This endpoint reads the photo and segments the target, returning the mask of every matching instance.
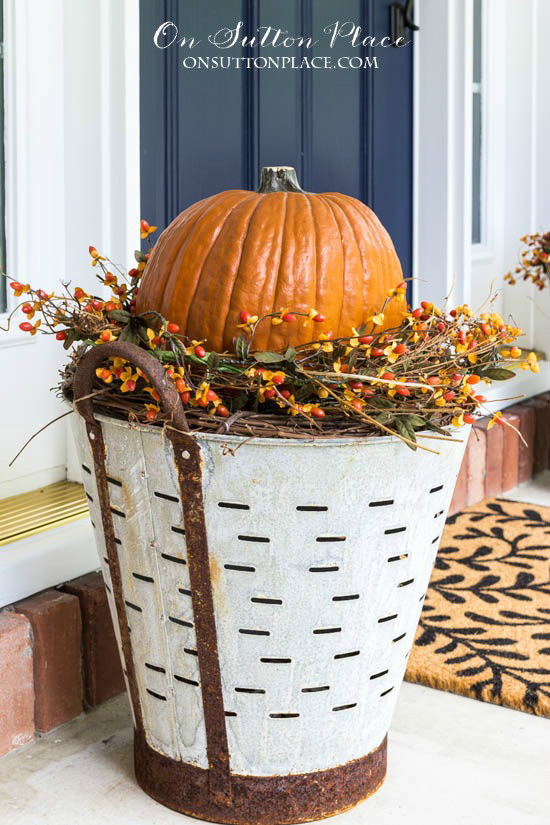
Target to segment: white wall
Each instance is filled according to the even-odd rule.
[[[90,243],[109,253],[113,259],[126,266],[139,240],[139,103],[138,0],[5,0],[6,110],[6,193],[8,272],[12,276],[48,290],[58,289],[62,278],[91,289],[94,282],[88,251]],[[65,422],[57,424],[35,439],[11,470],[6,465],[21,444],[34,432],[65,410],[49,389],[57,382],[57,370],[65,359],[61,346],[50,338],[20,334],[17,329],[9,336],[0,335],[0,431],[0,498],[66,477],[67,447]]]
[[[489,51],[492,61],[488,104],[490,117],[487,159],[490,179],[488,195],[489,247],[487,256],[472,261],[472,306],[481,301],[492,278],[501,286],[501,276],[515,266],[521,245],[519,239],[523,234],[550,229],[550,171],[548,157],[550,126],[550,56],[548,48],[550,33],[550,3],[546,0],[490,0],[488,26]],[[530,284],[518,284],[514,286],[503,286],[499,304],[505,315],[511,315],[526,333],[522,342],[525,347],[536,347],[550,353],[550,290],[540,292]],[[502,14],[501,31],[494,31],[493,22]]]
[[[550,229],[550,166],[547,150],[550,133],[550,49],[550,0],[485,0],[486,11],[487,143],[487,242],[476,249],[471,246],[471,74],[472,0],[416,0],[416,14],[420,29],[416,39],[415,186],[415,250],[416,300],[428,298],[440,301],[451,291],[451,303],[468,302],[474,309],[482,305],[493,287],[499,290],[494,309],[512,317],[525,331],[523,345],[550,351],[550,289],[541,294],[529,285],[506,286],[502,276],[515,265],[520,247],[519,237],[526,233]]]

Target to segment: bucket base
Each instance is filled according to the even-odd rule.
[[[340,813],[352,807],[375,792],[385,780],[387,737],[368,755],[335,768],[311,773],[268,777],[231,775],[232,802],[228,805],[218,802],[210,796],[207,770],[168,758],[151,748],[146,742],[142,733],[136,731],[134,741],[135,772],[138,783],[149,796],[171,809],[190,816],[227,825],[287,825],[319,819]]]

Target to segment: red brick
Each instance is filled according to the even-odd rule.
[[[84,698],[87,706],[94,707],[125,690],[124,680],[104,583],[100,573],[92,573],[69,582],[63,589],[79,598],[83,625]]]
[[[548,468],[548,454],[550,450],[550,404],[541,397],[535,397],[525,402],[526,406],[533,408],[535,412],[536,419],[533,464],[533,474],[537,474]]]
[[[30,623],[24,616],[10,612],[0,613],[0,756],[32,740],[35,734],[34,719],[34,693],[32,644]]]
[[[532,477],[533,471],[535,440],[536,418],[535,410],[525,404],[519,404],[507,408],[506,412],[519,416],[519,429],[523,440],[520,439],[518,444],[519,454],[518,477],[518,484],[528,480]]]
[[[481,428],[474,427],[471,432],[466,450],[467,450],[467,478],[466,505],[478,504],[485,496],[486,456],[486,432]]]
[[[518,484],[519,470],[519,458],[520,436],[512,427],[519,431],[520,426],[520,415],[509,413],[507,409],[503,414],[504,420],[508,422],[511,426],[505,425],[501,427],[503,434],[503,454],[502,477],[502,492],[507,491],[513,488]]]
[[[31,623],[34,643],[33,653],[35,688],[35,722],[37,731],[46,732],[79,714],[82,710],[81,641],[81,623],[79,601],[74,596],[54,590],[49,590],[18,603],[14,607],[16,611],[25,615]]]
[[[481,430],[485,433],[486,441],[486,457],[485,486],[484,497],[492,497],[500,495],[502,491],[503,461],[503,452],[504,442],[502,426],[497,424],[490,428],[488,428],[490,420],[487,416],[476,422],[475,427],[476,430]]]
[[[466,496],[468,480],[467,455],[467,450],[466,448],[461,465],[448,514],[449,517],[462,510],[466,505]]]

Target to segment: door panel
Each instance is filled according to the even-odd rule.
[[[310,191],[340,191],[363,200],[374,209],[392,236],[406,275],[411,271],[412,221],[412,44],[403,48],[355,47],[341,38],[331,50],[324,29],[336,22],[354,21],[366,35],[389,36],[389,0],[263,0],[141,0],[141,213],[162,228],[190,203],[215,192],[231,188],[256,188],[261,165],[295,165],[303,188]],[[377,57],[378,68],[287,69],[263,68],[183,68],[184,57],[275,57],[283,55],[290,57],[330,56],[334,66],[340,57]],[[235,45],[223,51],[208,43],[208,35],[243,20],[243,35],[252,36],[261,25],[320,40],[311,50],[297,44],[290,49]],[[194,48],[172,46],[161,51],[153,43],[153,34],[165,20],[176,24],[179,35],[203,41]]]

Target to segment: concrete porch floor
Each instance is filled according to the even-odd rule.
[[[335,825],[395,825],[398,821],[414,825],[481,825],[547,825],[550,819],[550,799],[548,795],[548,771],[550,763],[550,726],[546,719],[407,683],[403,685],[389,739],[388,776],[380,791],[351,811],[334,818]],[[133,775],[130,716],[126,696],[121,696],[0,761],[0,808],[3,820],[13,825],[96,825],[137,825],[141,823],[168,825],[194,821],[168,810],[147,797],[136,784]]]
[[[389,737],[387,781],[372,798],[334,819],[335,825],[393,825],[400,822],[417,825],[548,825],[550,818],[549,771],[550,767],[550,723],[547,719],[407,683],[403,684]],[[147,797],[135,783],[132,762],[132,735],[129,708],[124,695],[65,725],[40,740],[0,760],[0,812],[10,825],[95,825],[137,825],[143,823],[174,825],[194,821],[168,810]],[[501,497],[550,506],[550,472]]]

